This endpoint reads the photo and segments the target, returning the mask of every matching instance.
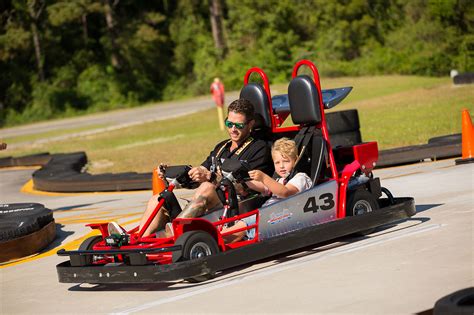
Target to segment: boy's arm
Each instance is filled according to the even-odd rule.
[[[246,181],[245,183],[249,188],[253,190],[264,194],[265,193],[268,191],[268,188],[261,182],[253,180],[249,181]]]
[[[263,180],[262,182],[272,193],[272,194],[277,196],[281,198],[284,198],[297,194],[299,191],[296,187],[288,183],[288,184],[284,185],[279,183],[268,175],[264,174]]]
[[[258,170],[254,170],[249,172],[250,177],[253,179],[253,182],[262,183],[264,187],[266,186],[273,194],[281,198],[285,198],[295,194],[299,192],[298,188],[293,185],[289,183],[285,185],[279,183],[271,177],[264,173]]]

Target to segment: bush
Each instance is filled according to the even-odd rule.
[[[77,91],[80,96],[86,98],[95,110],[103,110],[121,107],[123,107],[126,102],[126,98],[120,93],[119,85],[114,79],[112,75],[107,74],[104,68],[98,65],[94,65],[84,70],[78,77]]]

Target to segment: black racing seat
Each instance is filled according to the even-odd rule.
[[[290,110],[293,123],[302,127],[294,139],[298,148],[299,156],[296,164],[291,176],[299,172],[304,172],[313,180],[313,187],[321,177],[323,169],[327,169],[328,154],[326,141],[323,137],[321,129],[316,127],[322,120],[322,116],[319,104],[319,94],[312,79],[307,74],[293,78],[288,87],[288,94]]]
[[[246,99],[252,103],[254,107],[255,111],[255,121],[254,128],[252,134],[253,138],[264,140],[268,142],[271,138],[271,118],[269,110],[269,100],[267,95],[262,85],[255,83],[249,83],[243,87],[240,93],[240,98]]]

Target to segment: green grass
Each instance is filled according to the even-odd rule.
[[[449,78],[430,78],[410,76],[378,76],[374,77],[343,78],[322,80],[322,88],[327,88],[347,86],[354,86],[353,92],[340,104],[334,110],[358,109],[361,123],[363,141],[377,140],[381,149],[416,144],[426,143],[430,137],[461,132],[461,109],[466,108],[474,114],[474,90],[472,86],[453,86]],[[86,151],[90,161],[89,172],[94,173],[135,171],[140,172],[148,172],[160,162],[171,164],[199,164],[218,141],[227,138],[226,133],[219,131],[215,108],[185,117],[141,125],[84,137],[3,151],[0,156],[17,156],[47,151],[51,153]],[[272,85],[272,95],[286,93],[286,84]]]

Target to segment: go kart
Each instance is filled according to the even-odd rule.
[[[322,91],[316,66],[308,60],[302,60],[295,65],[288,89],[288,94],[272,99],[267,75],[260,68],[251,68],[246,74],[240,96],[252,102],[257,114],[254,135],[270,143],[283,136],[293,138],[299,148],[299,156],[295,168],[296,172],[306,172],[313,182],[312,188],[267,206],[263,206],[265,198],[259,195],[251,195],[241,200],[236,195],[235,184],[248,180],[246,164],[231,160],[221,166],[223,177],[217,186],[217,191],[225,207],[197,218],[175,218],[172,222],[173,237],[143,236],[144,232],[160,208],[171,199],[165,197],[176,187],[192,188],[196,186],[188,176],[189,166],[171,167],[166,170],[168,186],[159,197],[159,203],[141,230],[137,226],[118,238],[108,233],[107,222],[88,225],[102,234],[85,240],[76,251],[61,250],[56,254],[70,258],[56,266],[60,283],[150,283],[185,279],[192,282],[208,280],[223,270],[356,233],[368,233],[375,228],[407,218],[416,213],[414,199],[409,197],[395,198],[372,173],[378,158],[377,142],[370,142],[349,146],[332,148],[330,141],[324,110],[334,106],[345,98],[352,88],[345,88]],[[233,225],[236,221],[250,217],[255,218],[255,223],[229,232],[224,227]],[[251,230],[255,231],[255,237],[229,241],[228,235]],[[304,75],[298,76],[298,69],[303,65],[310,68],[314,78]],[[260,74],[264,84],[248,83],[251,73]],[[294,126],[281,127],[290,113]],[[177,213],[171,213],[171,218],[176,217]]]

